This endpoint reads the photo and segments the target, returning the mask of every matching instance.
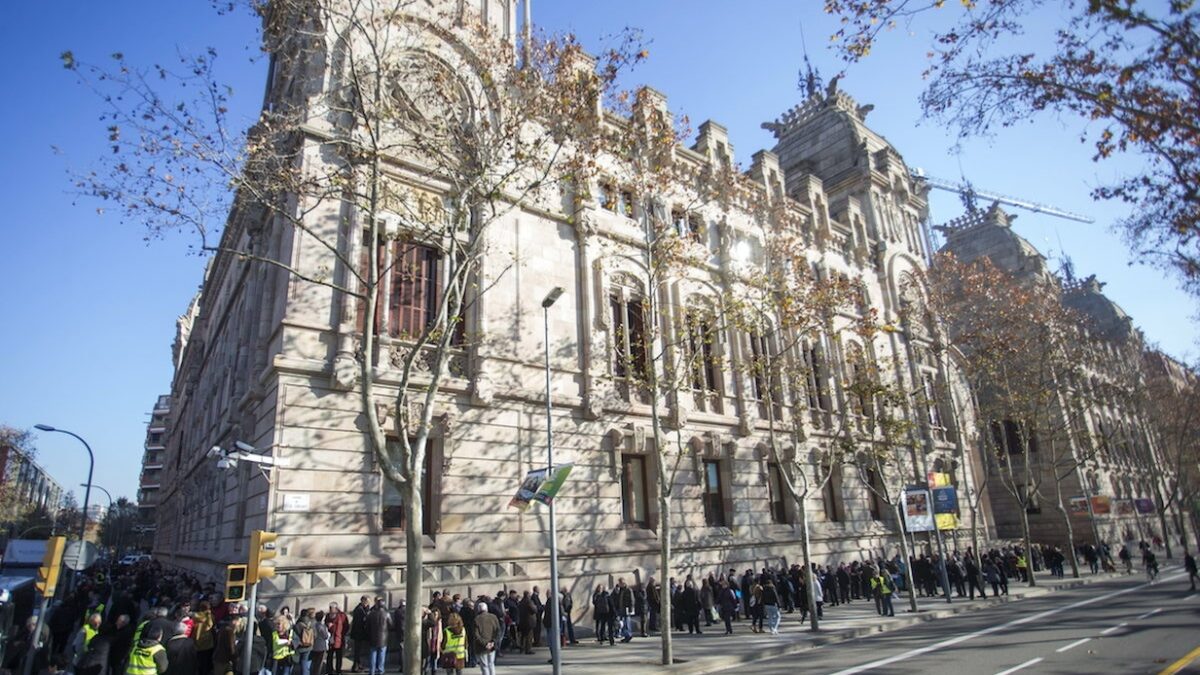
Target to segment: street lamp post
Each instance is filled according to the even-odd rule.
[[[70,431],[43,424],[36,424],[35,428],[41,431],[63,433],[72,436],[81,442],[87,451],[89,456],[89,468],[87,482],[85,488],[85,496],[83,504],[82,521],[80,529],[80,546],[82,546],[86,536],[87,518],[87,514],[90,498],[90,490],[93,478],[94,464],[94,454],[89,444],[80,436]],[[72,580],[71,584],[73,588],[76,576],[77,575],[72,575]]]
[[[561,675],[561,653],[562,649],[560,633],[561,599],[559,589],[557,555],[557,538],[554,500],[550,499],[548,504],[549,514],[550,564],[551,585],[549,597],[553,597],[550,641],[553,675]],[[547,478],[553,474],[552,415],[550,355],[548,310],[564,292],[564,288],[555,286],[547,295],[542,303],[544,322],[547,446]]]
[[[101,486],[97,485],[93,485],[94,488],[103,492],[108,499],[109,505],[108,517],[112,519],[114,508],[114,501],[110,492]],[[117,552],[119,555],[120,549],[121,532],[119,528],[117,531],[117,542],[116,546]],[[88,488],[87,484],[80,484],[81,487]]]

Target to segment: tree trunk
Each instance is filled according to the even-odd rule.
[[[978,521],[979,519],[979,508],[982,502],[982,494],[980,491],[980,495],[975,501],[972,506],[971,523],[971,531],[972,553],[977,569],[980,564],[979,553]]]
[[[1165,549],[1165,557],[1168,559],[1172,558],[1172,551],[1170,543],[1171,538],[1169,534],[1165,507],[1160,507],[1158,510],[1160,525],[1161,536]]]
[[[1062,483],[1056,480],[1057,508],[1063,516],[1067,531],[1069,558],[1071,565],[1073,578],[1080,578],[1080,573],[1078,564],[1074,534],[1070,511],[1066,507],[1063,500]],[[1030,567],[1030,573],[1032,578],[1032,567]]]
[[[1028,516],[1028,512],[1023,505],[1021,508],[1021,520],[1023,533],[1024,551],[1028,563],[1031,554],[1031,540]],[[1036,587],[1036,576],[1032,570],[1031,564],[1028,568],[1028,587]]]
[[[420,490],[421,480],[415,478],[422,474],[409,472],[411,477],[403,488],[405,513],[408,517],[405,527],[406,553],[405,557],[406,591],[405,624],[403,638],[404,649],[403,660],[403,673],[420,673],[422,665],[421,661],[422,623],[421,610],[426,604],[423,595],[422,577],[423,563],[423,507]]]
[[[819,631],[819,623],[817,615],[817,607],[813,588],[814,578],[812,572],[810,538],[808,516],[806,502],[806,495],[798,496],[794,494],[793,497],[797,504],[802,526],[802,561],[805,572],[805,582],[807,589],[808,610],[810,618],[810,631]]]
[[[659,504],[660,572],[659,579],[660,612],[661,660],[663,665],[673,664],[672,624],[671,620],[672,612],[670,587],[663,584],[670,581],[671,537],[670,512],[670,495],[660,487]]]
[[[915,585],[913,580],[912,567],[907,539],[907,537],[903,529],[904,520],[899,507],[899,500],[893,500],[892,507],[894,517],[900,532],[900,542],[901,556],[903,560],[905,573],[905,580],[910,607],[910,611],[914,613],[918,612],[918,608]]]
[[[1180,549],[1186,553],[1188,550],[1188,544],[1189,539],[1187,531],[1185,518],[1180,510],[1177,510],[1175,520],[1176,520],[1180,538]]]

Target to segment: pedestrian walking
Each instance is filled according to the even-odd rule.
[[[779,604],[779,596],[775,585],[772,580],[768,579],[762,587],[761,598],[767,630],[774,635],[778,635],[778,631],[781,619]],[[849,578],[847,575],[847,594],[849,591]]]

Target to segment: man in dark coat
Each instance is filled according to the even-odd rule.
[[[370,654],[369,662],[372,675],[383,675],[385,668],[389,629],[391,625],[391,617],[386,607],[384,598],[377,597],[374,606],[368,614],[365,623]]]
[[[112,628],[106,625],[102,628],[100,633],[91,639],[86,650],[80,657],[75,667],[75,675],[104,675],[111,653]]]
[[[360,599],[360,604],[355,607],[351,615],[350,637],[354,645],[352,672],[358,672],[362,669],[364,661],[369,657],[368,634],[367,620],[371,607],[369,597],[364,595]]]
[[[531,654],[535,635],[538,631],[537,608],[533,601],[529,591],[525,591],[518,607],[517,628],[520,638],[521,651],[525,654]]]
[[[185,624],[179,622],[174,629],[174,634],[165,644],[168,665],[165,675],[205,675],[197,673],[197,653],[194,641],[187,636],[187,628]]]
[[[611,604],[623,636],[621,642],[626,643],[631,641],[633,636],[629,622],[634,610],[634,606],[632,590],[626,584],[623,578],[619,578],[611,594]]]
[[[533,586],[531,598],[537,610],[536,622],[540,625],[543,623],[545,612],[545,606],[541,597],[539,587]],[[534,638],[534,646],[541,646],[541,631],[536,631]]]

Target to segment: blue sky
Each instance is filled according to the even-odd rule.
[[[10,97],[0,109],[0,125],[9,130],[0,175],[4,212],[0,219],[0,305],[10,320],[0,335],[0,423],[26,428],[41,422],[73,430],[88,439],[97,453],[96,482],[118,496],[134,497],[148,413],[158,394],[169,391],[174,322],[199,286],[204,261],[188,255],[183,236],[145,242],[142,230],[95,211],[99,205],[71,195],[67,169],[85,169],[105,148],[99,105],[61,66],[58,53],[69,48],[81,59],[97,61],[118,50],[134,63],[168,62],[178,53],[216,47],[224,79],[235,87],[234,113],[248,122],[260,106],[265,67],[254,43],[255,21],[243,16],[218,16],[204,0],[109,0],[102,2],[46,0],[9,5],[0,31],[0,82]],[[825,47],[836,23],[820,13],[820,0],[657,0],[540,0],[534,3],[534,22],[548,31],[575,30],[586,45],[600,47],[601,38],[629,26],[644,29],[651,59],[634,73],[627,84],[648,83],[668,95],[672,110],[689,115],[694,127],[709,117],[727,126],[739,161],[773,142],[759,126],[800,101],[796,75],[802,63],[801,25],[813,60],[826,77],[842,67]],[[1106,292],[1129,312],[1151,341],[1180,357],[1193,351],[1192,304],[1155,270],[1129,265],[1129,252],[1107,226],[1122,213],[1117,205],[1092,202],[1089,189],[1138,166],[1136,158],[1095,165],[1077,122],[1045,116],[1004,132],[993,140],[968,143],[961,157],[961,170],[979,187],[1094,216],[1097,224],[1087,225],[1022,212],[1014,228],[1051,257],[1068,252],[1079,275],[1096,274],[1107,283]],[[909,164],[950,180],[960,177],[960,158],[948,153],[954,139],[933,123],[921,123],[917,98],[927,42],[922,28],[890,33],[869,60],[850,68],[840,88],[876,108],[867,121],[894,144]],[[68,489],[86,480],[86,455],[76,441],[60,434],[42,434],[37,442],[40,462]],[[962,214],[957,196],[933,192],[932,210],[935,223]]]

